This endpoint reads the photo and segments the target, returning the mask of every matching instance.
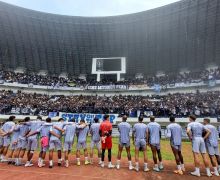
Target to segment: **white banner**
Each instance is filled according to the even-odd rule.
[[[99,86],[88,86],[87,89],[90,90],[105,90],[120,89],[127,89],[129,88],[125,85],[101,85]]]
[[[93,122],[93,120],[95,117],[99,118],[100,121],[104,120],[103,119],[104,114],[99,114],[83,113],[71,113],[59,112],[59,117],[64,119],[68,121],[69,120],[73,119],[73,117],[76,121],[77,122],[81,120],[82,119],[83,119],[87,122],[90,123],[88,122]],[[109,119],[111,123],[115,124],[117,120],[118,116],[118,114],[109,114]]]

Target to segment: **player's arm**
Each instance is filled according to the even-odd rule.
[[[51,127],[50,132],[50,134],[58,138],[60,138],[60,136],[53,131]]]
[[[42,127],[41,125],[41,127],[37,129],[37,130],[33,132],[29,132],[26,137],[28,138],[29,137],[37,134],[41,131]]]
[[[91,127],[90,126],[89,132],[91,135],[92,136],[93,135],[93,131]]]
[[[171,136],[171,132],[169,127],[167,126],[165,134],[166,138],[170,138]]]
[[[89,125],[85,123],[84,123],[80,125],[76,125],[77,128],[79,129],[83,129],[87,126]]]
[[[205,134],[204,138],[203,136],[204,140],[205,140],[210,136],[211,132],[209,129],[205,128],[204,127]]]
[[[135,133],[135,129],[133,127],[132,134],[132,139],[134,145],[135,140],[134,142]]]
[[[62,133],[64,136],[66,133],[66,126],[64,126]]]
[[[187,128],[186,132],[191,142],[192,139],[191,128],[190,126],[187,126]]]
[[[64,130],[63,129],[56,126],[54,126],[54,129],[56,129],[63,133]]]
[[[28,130],[25,134],[24,137],[28,137],[27,136],[30,132],[32,130]]]
[[[12,134],[15,128],[15,124],[13,127],[12,125],[12,128],[7,132],[2,136],[6,136]]]
[[[162,136],[161,130],[161,126],[159,132],[160,140]]]
[[[101,138],[102,136],[102,131],[103,130],[99,129],[99,134]]]
[[[36,131],[34,132],[30,132],[25,136],[28,137],[29,137],[39,133],[40,132]]]
[[[148,127],[146,130],[146,142],[148,145],[149,141],[149,136]]]

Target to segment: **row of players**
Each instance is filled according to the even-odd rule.
[[[63,146],[65,166],[69,168],[69,162],[68,157],[73,147],[75,134],[77,137],[77,148],[76,155],[77,165],[80,165],[80,150],[84,149],[85,165],[93,163],[93,153],[95,146],[98,150],[99,166],[104,167],[105,150],[108,149],[108,168],[112,168],[116,167],[111,162],[112,136],[112,125],[109,120],[109,116],[105,115],[102,123],[99,123],[99,119],[95,118],[93,123],[90,128],[82,119],[79,124],[75,123],[74,120],[66,122],[61,118],[56,122],[52,123],[50,118],[47,118],[45,123],[39,116],[37,120],[31,121],[29,117],[27,117],[21,122],[17,124],[14,124],[15,116],[10,116],[7,122],[4,123],[0,131],[0,154],[1,162],[7,162],[10,164],[21,165],[26,149],[27,151],[27,160],[25,167],[33,166],[31,161],[34,153],[38,146],[38,133],[40,137],[41,150],[39,154],[38,166],[41,167],[45,166],[44,162],[47,150],[49,150],[49,167],[53,168],[53,154],[54,150],[57,150],[58,158],[58,165],[61,166],[62,146],[61,137],[64,136],[64,142]],[[136,169],[134,170],[139,171],[139,151],[143,151],[144,159],[144,170],[145,172],[149,171],[147,153],[147,145],[149,145],[152,151],[154,164],[153,170],[159,172],[164,168],[160,149],[161,129],[160,125],[156,122],[154,117],[150,117],[151,122],[147,125],[143,123],[143,117],[139,117],[138,122],[132,128],[130,124],[126,122],[127,116],[122,116],[122,122],[118,124],[119,136],[118,155],[117,157],[116,168],[120,170],[120,160],[123,147],[125,147],[129,164],[129,170]],[[199,159],[199,154],[201,154],[206,168],[207,176],[211,176],[208,154],[209,156],[214,170],[213,174],[219,177],[220,167],[220,160],[218,144],[218,133],[217,128],[210,124],[210,119],[206,118],[204,120],[204,125],[196,121],[196,117],[192,114],[189,118],[190,122],[187,127],[187,133],[192,144],[192,149],[195,166],[195,171],[190,173],[195,176],[200,176]],[[175,123],[175,117],[170,117],[170,123],[167,127],[166,136],[170,139],[170,143],[177,165],[177,169],[174,173],[182,175],[185,170],[183,158],[181,151],[182,137],[182,127],[177,123]],[[132,164],[130,150],[130,138],[129,134],[132,129],[132,138],[135,148],[135,168]],[[88,156],[86,141],[89,132],[91,135],[91,145],[90,160]],[[6,158],[8,151],[10,148],[10,152]]]

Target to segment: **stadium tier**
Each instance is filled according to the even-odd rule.
[[[220,92],[218,91],[200,93],[192,94],[194,93],[183,94],[179,93],[175,94],[147,96],[109,96],[111,97],[93,95],[95,96],[52,96],[40,94],[28,94],[20,92],[16,93],[12,91],[0,91],[0,114],[5,114],[40,115],[46,116],[52,112],[56,117],[59,112],[85,114],[113,114],[119,116],[126,114],[129,117],[137,117],[141,115],[148,117],[153,115],[157,117],[168,117],[171,115],[178,117],[187,117],[191,114],[195,114],[199,117],[208,117],[206,116],[217,118],[220,114],[220,98],[219,100]]]
[[[91,75],[92,61],[93,58],[126,57],[126,76],[131,77],[138,73],[147,74],[154,74],[159,71],[166,72],[177,72],[181,69],[198,70],[203,69],[209,64],[220,65],[220,0],[184,0],[162,7],[138,13],[126,15],[107,17],[74,17],[44,13],[26,9],[0,2],[0,60],[1,68],[14,70],[19,66],[30,72],[38,72],[42,70],[46,71],[51,75],[64,73],[77,76],[81,74]]]

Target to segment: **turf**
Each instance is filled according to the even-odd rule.
[[[173,161],[175,160],[171,149],[170,146],[170,142],[167,140],[161,140],[161,151],[163,160],[169,160]],[[186,141],[182,143],[182,149],[185,161],[186,162],[193,162],[193,158],[191,150],[191,143]],[[113,142],[112,155],[115,157],[117,157],[118,149],[118,138],[116,137],[113,138]],[[131,155],[133,159],[135,154],[134,146],[131,139]],[[149,160],[150,159],[152,159],[152,155],[151,150],[149,146],[147,146],[147,151]],[[76,150],[76,139],[75,142],[73,146],[73,149],[72,154],[75,154]],[[90,150],[90,136],[89,138],[88,136],[87,141],[88,150]],[[125,149],[122,154],[122,157],[127,157]],[[141,152],[139,153],[141,158],[143,157],[143,153]],[[95,151],[95,154],[97,154],[97,151]],[[83,151],[80,152],[83,154]]]

